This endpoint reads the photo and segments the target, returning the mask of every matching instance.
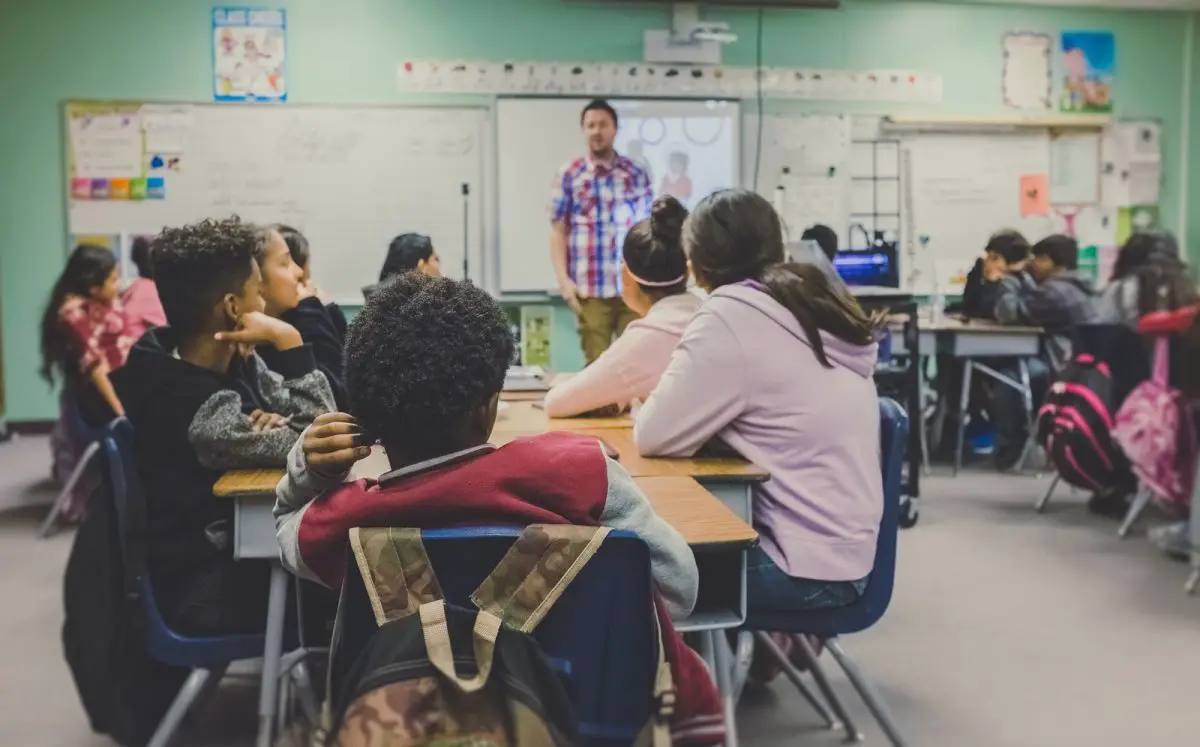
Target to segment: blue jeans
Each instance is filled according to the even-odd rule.
[[[823,581],[792,577],[779,568],[760,546],[749,550],[747,560],[747,603],[749,616],[808,611],[848,606],[858,601],[866,587],[869,577],[854,581]]]

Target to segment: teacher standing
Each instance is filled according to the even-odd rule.
[[[633,223],[650,216],[653,194],[650,179],[645,170],[627,157],[617,153],[612,147],[618,126],[618,114],[606,100],[595,99],[583,108],[580,119],[589,154],[564,165],[555,181],[551,209],[551,255],[561,296],[576,314],[582,347],[587,363],[593,362],[636,316],[621,300],[622,241]]]

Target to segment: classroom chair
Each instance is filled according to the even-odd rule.
[[[631,745],[653,711],[653,679],[657,661],[653,593],[648,549],[635,533],[614,530],[533,632],[556,671],[562,676],[573,705],[581,735],[589,746]],[[521,528],[462,528],[424,531],[421,536],[447,603],[474,610],[470,596],[521,533]],[[351,559],[343,590],[341,629],[334,636],[341,642],[331,658],[331,692],[337,692],[343,677],[377,627],[361,577]]]
[[[56,532],[58,520],[71,501],[73,492],[100,452],[101,440],[104,436],[104,429],[94,428],[86,423],[78,406],[72,398],[65,394],[63,413],[67,421],[67,428],[73,432],[88,435],[89,443],[83,452],[79,455],[77,463],[55,499],[39,530],[39,536],[44,539]]]
[[[858,741],[861,735],[833,690],[826,675],[804,637],[809,634],[820,639],[843,670],[894,747],[903,747],[907,745],[885,704],[841,644],[840,636],[862,631],[872,626],[882,618],[890,603],[894,585],[901,493],[902,468],[905,457],[909,426],[908,417],[901,406],[890,398],[880,397],[879,401],[881,462],[884,506],[877,542],[877,550],[868,585],[862,597],[855,603],[846,607],[808,612],[749,617],[745,628],[756,631],[755,637],[777,660],[790,680],[799,685],[801,675],[765,631],[797,633],[796,640],[812,662],[811,670],[818,687],[836,715],[846,727],[848,739]]]
[[[144,636],[146,648],[151,657],[162,663],[192,670],[146,747],[168,747],[174,739],[181,723],[193,706],[216,687],[230,665],[235,662],[260,658],[264,649],[265,636],[261,634],[206,637],[185,637],[170,629],[159,613],[137,537],[144,523],[145,506],[133,456],[133,428],[127,419],[119,418],[106,427],[100,443],[108,468],[109,485],[117,516],[123,562],[132,572],[126,571],[127,578],[136,579],[129,593],[139,598],[145,614]],[[306,666],[302,659],[297,659],[289,672],[301,693],[301,701],[309,718],[315,723],[318,715],[315,695],[312,691]]]

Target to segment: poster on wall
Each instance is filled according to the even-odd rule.
[[[214,100],[227,102],[266,101],[287,101],[286,30],[286,11],[279,9],[236,7],[216,7],[212,15]]]
[[[1061,32],[1061,46],[1064,77],[1061,104],[1062,111],[1076,113],[1111,113],[1113,109],[1113,88],[1115,72],[1115,38],[1112,32]]]
[[[1013,33],[1003,36],[1002,43],[1004,62],[1002,81],[1004,103],[1007,107],[1022,109],[1049,109],[1052,105],[1052,69],[1053,41],[1051,36],[1045,34]]]

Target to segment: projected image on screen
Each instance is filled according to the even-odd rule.
[[[588,155],[587,139],[581,128],[581,112],[590,100],[585,98],[499,98],[496,109],[498,259],[500,288],[509,292],[542,291],[557,292],[558,285],[547,247],[551,228],[548,211],[550,197],[560,193],[562,168]],[[681,99],[611,99],[619,119],[614,149],[647,169],[653,193],[674,195],[690,208],[713,191],[738,185],[740,178],[740,107],[737,101]],[[614,238],[618,248],[629,225],[646,216],[628,215],[622,208]]]
[[[616,149],[647,170],[656,195],[672,195],[690,209],[702,198],[716,190],[734,186],[736,182],[736,129],[729,113],[723,110],[727,102],[712,102],[712,116],[658,114],[652,110],[656,107],[638,102],[619,102],[621,121],[615,144]]]

